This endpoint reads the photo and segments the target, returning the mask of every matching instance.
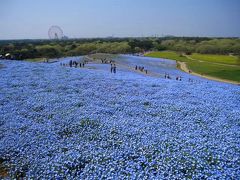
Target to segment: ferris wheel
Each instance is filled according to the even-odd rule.
[[[51,26],[48,31],[48,35],[50,39],[58,40],[63,38],[64,36],[62,29],[58,26]]]

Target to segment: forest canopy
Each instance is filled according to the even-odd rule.
[[[128,54],[131,53],[143,53],[147,51],[157,51],[168,50],[175,51],[188,54],[194,53],[211,54],[229,54],[240,55],[240,38],[218,38],[184,37],[171,37],[153,38],[148,38],[115,38],[83,39],[60,40],[56,41],[44,40],[10,40],[0,41],[0,54],[5,55],[3,54],[10,53],[16,59],[41,58],[41,57],[48,58],[55,58],[69,56],[76,56],[89,54],[94,53]]]

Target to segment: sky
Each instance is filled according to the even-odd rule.
[[[61,27],[65,35],[72,38],[110,37],[108,36],[121,37],[161,36],[169,35],[180,36],[197,36],[220,37],[240,37],[240,0],[0,0],[0,39],[44,39],[48,38],[48,29],[53,25],[57,25]]]

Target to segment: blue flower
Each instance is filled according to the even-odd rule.
[[[182,82],[153,77],[148,77],[119,67],[117,74],[113,76],[106,65],[90,64],[91,68],[78,68],[60,67],[59,62],[51,64],[13,61],[0,61],[6,68],[0,70],[0,164],[8,168],[10,177],[15,178],[22,176],[27,178],[60,179],[94,179],[103,178],[124,179],[128,178],[133,179],[159,179],[210,178],[214,179],[225,178],[239,179],[239,143],[240,91],[238,86],[213,82],[183,73],[176,69],[173,61],[161,60],[162,66],[157,68],[152,66],[148,67],[149,71],[159,73],[166,72],[173,75],[179,74],[184,78]],[[143,64],[147,61],[158,61],[155,59],[124,56],[123,61],[129,65]],[[66,63],[72,58],[66,58],[61,60]],[[187,81],[189,77],[195,79],[191,83]]]

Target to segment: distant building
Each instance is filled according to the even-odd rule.
[[[62,40],[66,40],[69,39],[67,35],[66,37],[65,34],[62,38]]]

